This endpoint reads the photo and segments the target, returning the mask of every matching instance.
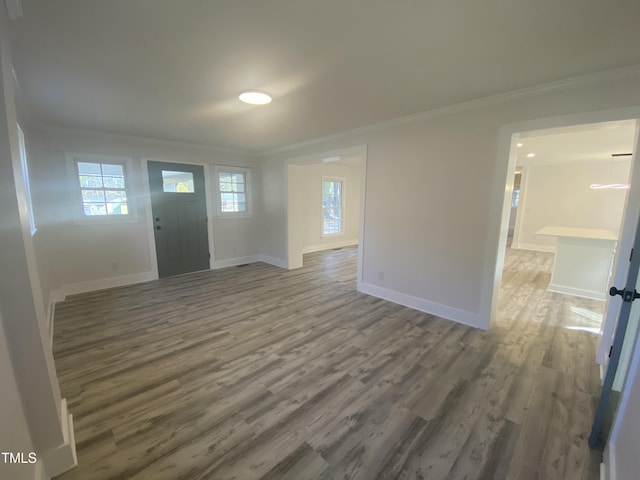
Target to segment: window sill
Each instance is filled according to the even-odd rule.
[[[219,213],[215,216],[219,219],[232,219],[247,218],[251,218],[253,214],[249,213]]]

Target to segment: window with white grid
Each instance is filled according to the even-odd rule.
[[[218,215],[224,217],[231,217],[246,216],[250,215],[250,173],[249,169],[236,167],[216,166],[215,170],[217,193],[217,199]]]
[[[330,178],[324,177],[322,181],[322,199],[323,221],[323,235],[335,235],[343,233],[344,190],[344,179],[340,178]]]

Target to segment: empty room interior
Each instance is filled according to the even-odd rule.
[[[639,471],[640,409],[640,286],[640,169],[636,164],[640,121],[640,2],[517,2],[213,1],[167,2],[3,0],[0,12],[0,480],[211,479],[216,480],[443,479],[636,479]]]

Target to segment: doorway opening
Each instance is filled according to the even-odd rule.
[[[362,255],[361,254],[364,217],[363,213],[366,171],[366,146],[358,146],[290,160],[287,164],[287,187],[288,269],[303,267],[305,254],[326,250],[358,246],[358,281],[360,277]]]
[[[501,146],[509,149],[498,263],[503,277],[513,275],[514,257],[521,256],[520,285],[514,295],[523,296],[521,287],[537,282],[539,289],[537,300],[527,303],[531,312],[520,326],[527,328],[527,321],[538,319],[552,311],[554,315],[550,323],[538,329],[541,347],[559,336],[570,339],[570,345],[583,346],[583,359],[578,359],[574,351],[546,353],[540,357],[541,367],[567,374],[577,389],[591,395],[598,395],[606,365],[610,346],[620,304],[616,301],[610,302],[607,292],[612,284],[624,287],[629,266],[628,257],[634,241],[640,203],[640,171],[635,164],[638,130],[636,111],[612,111],[569,117],[528,122],[503,128]],[[573,363],[588,365],[597,360],[601,366],[600,379],[595,367],[590,379],[577,372]],[[493,307],[502,308],[511,301],[505,301],[502,291],[503,302],[498,306],[494,296]],[[621,373],[616,374],[616,385],[622,390]],[[522,271],[527,269],[531,275],[528,280]],[[514,193],[520,180],[518,195]]]

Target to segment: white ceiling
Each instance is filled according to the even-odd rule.
[[[525,132],[520,135],[521,147],[516,147],[517,162],[518,166],[580,162],[602,161],[609,162],[629,162],[632,157],[612,157],[612,154],[627,153],[633,153],[636,127],[636,121],[620,121],[594,124],[555,129]],[[527,158],[528,153],[535,153],[535,158]]]
[[[628,0],[500,0],[489,2],[454,0],[271,0],[55,0],[23,0],[24,17],[11,23],[14,64],[20,84],[36,119],[42,123],[193,142],[236,149],[262,151],[428,110],[584,74],[640,64],[640,2]],[[269,106],[253,107],[239,103],[237,93],[252,87],[270,92],[275,99]]]

